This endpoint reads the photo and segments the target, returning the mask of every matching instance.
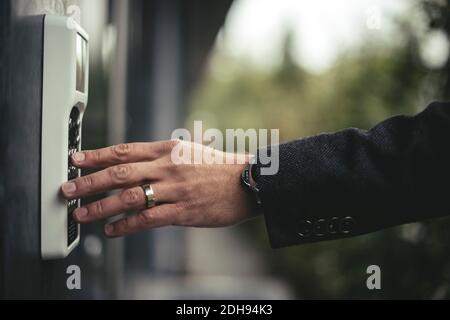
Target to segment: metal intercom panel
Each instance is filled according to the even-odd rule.
[[[44,19],[42,111],[41,166],[41,253],[42,259],[51,259],[64,258],[78,245],[80,237],[80,228],[73,218],[73,211],[81,204],[79,199],[68,201],[61,196],[60,190],[62,183],[80,176],[80,170],[71,165],[70,156],[81,149],[81,132],[83,115],[86,109],[88,98],[89,42],[88,34],[70,17],[66,17],[46,15]]]

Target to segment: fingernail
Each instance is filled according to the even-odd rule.
[[[76,217],[79,219],[85,218],[88,214],[88,212],[87,208],[83,207],[76,209],[75,212]]]
[[[81,162],[85,160],[85,154],[83,152],[79,152],[77,153],[76,153],[72,156],[75,161],[77,162]]]
[[[72,193],[76,191],[76,187],[75,183],[71,182],[67,182],[63,184],[62,189],[65,193]]]
[[[112,234],[112,233],[114,230],[114,226],[110,224],[106,225],[104,229],[106,234],[108,235]]]

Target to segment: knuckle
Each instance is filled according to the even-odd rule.
[[[90,189],[93,185],[93,180],[92,176],[88,175],[87,176],[81,177],[79,181],[79,182],[82,188],[83,187],[87,189]]]
[[[171,161],[167,161],[163,166],[164,166],[164,170],[171,176],[177,179],[177,180],[181,180],[184,176],[183,174],[185,171],[184,172],[185,165],[181,164],[178,164]]]
[[[112,147],[112,151],[115,156],[119,159],[123,159],[127,157],[131,152],[132,147],[131,144],[120,144]]]
[[[194,190],[194,186],[192,184],[188,183],[182,183],[178,190],[180,198],[185,200],[190,199],[195,192]]]
[[[129,218],[125,218],[117,222],[117,228],[120,233],[125,232],[128,230],[129,226]]]
[[[177,225],[179,226],[188,224],[189,216],[187,213],[188,212],[189,204],[188,202],[183,201],[181,202],[177,202],[174,206],[174,214],[172,220],[172,225]]]
[[[127,179],[130,175],[131,171],[130,165],[126,164],[122,164],[122,165],[115,166],[110,168],[109,171],[110,174],[113,181],[123,181]]]
[[[167,154],[171,153],[173,149],[179,142],[179,140],[166,140],[168,141],[164,141],[162,145],[162,154]]]
[[[178,165],[171,161],[168,161],[164,163],[163,166],[166,171],[172,174],[176,173],[176,172],[178,169]]]
[[[182,201],[184,202],[177,202],[174,207],[174,209],[176,216],[180,216],[187,211],[188,206],[186,202]]]
[[[126,205],[127,206],[132,206],[136,204],[139,200],[140,197],[138,191],[135,189],[127,189],[129,190],[125,190],[121,195],[121,199]]]
[[[182,213],[185,214],[189,212],[195,212],[197,210],[198,206],[198,201],[189,199],[184,201],[184,205],[183,209],[184,209]]]
[[[92,159],[97,162],[100,162],[102,158],[101,152],[98,150],[94,150],[90,152]]]
[[[139,225],[148,225],[154,220],[154,216],[152,212],[148,211],[145,211],[138,214]]]
[[[104,212],[103,204],[102,201],[97,201],[94,205],[94,211],[93,215],[97,216],[101,216]]]

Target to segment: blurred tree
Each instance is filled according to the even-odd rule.
[[[283,42],[282,51],[282,62],[278,68],[274,73],[274,82],[278,82],[285,87],[285,91],[290,89],[295,90],[302,85],[302,81],[309,76],[306,71],[299,66],[296,62],[294,58],[294,33],[293,29],[288,28],[285,34]]]
[[[283,59],[279,67],[272,72],[262,71],[253,67],[249,62],[233,59],[217,51],[212,62],[212,72],[207,75],[192,99],[189,123],[194,119],[203,120],[210,126],[221,128],[279,128],[282,141],[309,135],[351,127],[369,128],[378,122],[392,115],[402,113],[410,114],[422,110],[429,101],[450,97],[450,59],[439,69],[429,70],[420,58],[420,47],[423,36],[413,26],[417,23],[407,18],[418,16],[408,13],[398,21],[398,32],[402,37],[403,41],[386,45],[369,41],[359,48],[342,54],[333,67],[325,73],[317,75],[309,73],[296,64],[292,56],[292,31],[287,31],[283,47]],[[344,240],[312,244],[278,250],[268,250],[267,241],[261,241],[261,248],[266,254],[275,274],[284,276],[297,290],[299,297],[320,298],[450,298],[449,280],[450,276],[450,219],[445,219],[406,225],[376,233]],[[438,29],[450,36],[450,1],[427,1],[418,1],[415,9],[424,13],[430,30]],[[373,264],[380,265],[382,274],[382,290],[369,291],[366,286],[366,268]],[[265,228],[262,222],[248,226],[262,239],[266,239]]]

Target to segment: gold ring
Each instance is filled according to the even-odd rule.
[[[150,184],[146,184],[148,185],[143,185],[141,186],[144,192],[146,199],[146,208],[149,209],[155,206],[156,204],[154,192]]]

